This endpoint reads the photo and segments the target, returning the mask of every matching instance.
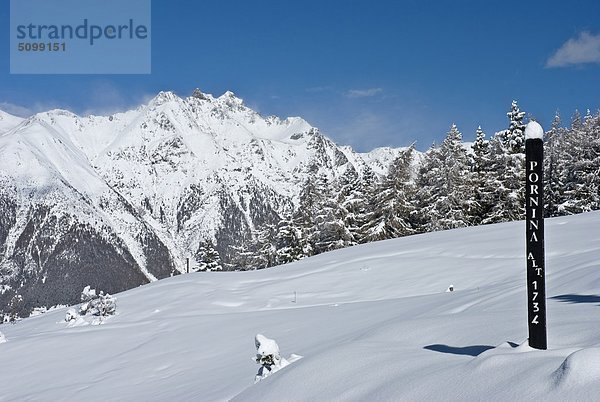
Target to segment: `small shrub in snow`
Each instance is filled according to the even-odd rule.
[[[90,286],[86,286],[81,294],[81,301],[83,302],[77,311],[72,308],[68,310],[65,319],[68,322],[74,321],[83,316],[88,316],[107,317],[116,313],[116,299],[108,293],[100,292],[98,295],[95,289],[91,289]]]
[[[290,363],[287,360],[281,357],[278,345],[275,340],[266,337],[258,333],[255,338],[255,345],[257,349],[257,353],[254,359],[256,363],[261,365],[255,378],[255,383],[286,366]]]
[[[87,285],[83,290],[81,294],[80,298],[82,302],[88,302],[96,298],[97,296],[96,291],[95,289],[91,289],[91,286]]]
[[[71,308],[66,313],[65,321],[68,322],[76,320],[79,316],[79,315],[75,309]]]
[[[81,295],[81,299],[84,303],[80,306],[79,313],[81,315],[90,315],[104,317],[115,314],[116,309],[116,299],[108,293],[101,292],[97,294],[95,289],[90,289],[90,286],[86,286]]]
[[[99,297],[90,302],[91,306],[90,314],[97,316],[106,317],[115,314],[116,310],[116,299],[108,293],[106,295],[101,291]]]

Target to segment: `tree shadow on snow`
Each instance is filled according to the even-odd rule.
[[[444,353],[460,355],[466,355],[475,357],[488,350],[494,348],[494,346],[484,345],[477,345],[462,347],[455,347],[446,345],[438,344],[434,344],[423,347],[425,349],[437,352]]]
[[[600,295],[588,295],[568,294],[563,295],[558,295],[551,298],[562,302],[574,304],[583,303],[600,303]]]

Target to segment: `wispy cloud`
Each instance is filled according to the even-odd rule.
[[[317,93],[331,91],[333,87],[329,86],[315,86],[317,87],[313,87],[307,88],[306,87],[305,92],[312,93]]]
[[[383,88],[370,88],[366,89],[351,89],[347,91],[345,95],[349,98],[355,98],[372,97],[377,95],[383,92]]]
[[[15,116],[24,117],[28,117],[34,114],[31,109],[24,106],[18,105],[12,103],[6,102],[0,102],[0,110]]]
[[[21,105],[6,101],[2,101],[0,104],[0,110],[13,115],[25,118],[32,116],[37,113],[38,113],[58,108],[61,106],[58,103],[54,102],[48,102],[44,103],[40,102],[36,102],[30,105]]]
[[[110,84],[102,83],[95,84],[88,91],[90,95],[85,103],[80,101],[77,107],[69,103],[61,102],[53,100],[44,100],[32,102],[31,104],[19,104],[8,101],[0,101],[0,110],[13,115],[26,118],[41,112],[45,112],[54,109],[66,109],[81,116],[94,115],[108,115],[132,109],[143,104],[147,104],[156,94],[140,93],[142,94],[126,94]]]
[[[5,100],[0,100],[0,110],[10,114],[22,117],[29,117],[37,113],[44,112],[54,109],[66,109],[81,116],[94,115],[109,115],[118,112],[122,112],[137,107],[142,104],[148,103],[156,94],[140,93],[129,93],[123,90],[110,81],[106,80],[95,80],[88,84],[84,89],[87,95],[82,99],[72,99],[69,101],[53,99],[44,99],[43,95],[32,101],[15,103],[9,99]]]
[[[110,81],[99,80],[92,83],[89,90],[90,94],[90,100],[84,107],[77,110],[83,115],[108,115],[128,110],[149,102],[157,94],[141,93],[135,93],[131,94],[125,92]]]
[[[594,63],[600,63],[600,35],[595,35],[588,32],[582,32],[576,37],[570,39],[561,46],[546,62],[546,67],[550,68],[555,67],[565,67],[583,64]]]

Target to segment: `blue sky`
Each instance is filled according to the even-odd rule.
[[[440,142],[454,121],[467,140],[472,140],[478,124],[490,134],[507,126],[506,112],[515,98],[520,106],[547,126],[558,108],[567,122],[575,109],[600,109],[600,2],[594,0],[582,1],[352,1],[247,1],[152,0],[152,75],[9,75],[9,42],[6,28],[0,46],[0,53],[4,55],[0,68],[0,109],[23,114],[57,107],[70,109],[78,113],[108,113],[139,105],[161,90],[171,90],[185,97],[197,87],[216,96],[230,89],[263,115],[302,116],[340,144],[349,144],[362,151],[378,146],[404,146],[416,141],[418,149],[427,149],[433,141]],[[9,2],[3,1],[0,10],[0,24],[7,28],[9,20]]]

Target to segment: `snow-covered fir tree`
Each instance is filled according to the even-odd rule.
[[[588,114],[582,123],[574,124],[566,134],[565,143],[565,167],[561,175],[561,179],[564,184],[564,201],[562,206],[566,213],[579,213],[600,208],[600,163],[600,115],[592,116]]]
[[[469,216],[469,221],[470,225],[477,225],[483,223],[490,213],[496,201],[496,196],[497,184],[494,177],[492,168],[493,164],[490,144],[480,125],[476,132],[476,139],[472,146],[472,153],[469,154],[469,161],[471,172],[471,182],[473,190],[473,199],[471,205]]]
[[[252,268],[255,269],[261,269],[275,265],[275,250],[276,252],[274,241],[276,233],[276,227],[271,224],[266,224],[261,228],[256,230],[254,234],[254,239],[252,247],[254,254],[251,260]]]
[[[524,130],[525,126],[523,122],[525,112],[520,111],[517,102],[513,101],[510,110],[507,114],[509,121],[509,128],[495,135],[490,142],[492,161],[491,170],[493,185],[496,189],[492,208],[481,223],[494,223],[521,219],[524,212],[525,199],[524,178],[525,157],[524,153],[525,147]]]
[[[445,139],[439,148],[434,147],[427,153],[420,169],[417,183],[420,208],[419,212],[424,225],[425,231],[434,231],[468,226],[471,207],[472,194],[471,177],[468,161],[467,154],[462,142],[462,135],[454,123],[447,134]]]
[[[316,208],[313,212],[313,229],[310,238],[315,252],[319,253],[334,250],[352,245],[352,235],[345,225],[343,213],[338,203],[337,193],[339,189],[338,184],[329,182],[328,178],[324,175],[318,175],[316,182],[316,190],[318,194]]]
[[[564,150],[565,130],[561,124],[561,118],[558,110],[553,119],[550,130],[545,133],[544,160],[544,212],[546,217],[555,216],[559,213],[564,195],[564,185],[562,181],[565,172],[561,172],[565,165],[564,158],[565,154]]]
[[[491,209],[482,222],[485,224],[509,221],[521,219],[523,215],[525,202],[524,179],[525,155],[512,153],[505,147],[501,136],[497,135],[490,142],[492,159],[491,172],[491,185],[495,187],[493,204]]]
[[[315,254],[314,246],[312,241],[316,211],[319,206],[320,200],[319,192],[315,180],[307,180],[303,183],[299,198],[299,203],[292,220],[295,227],[299,228],[301,235],[301,242],[302,254],[305,256],[311,256]]]
[[[343,183],[340,193],[339,202],[345,225],[351,237],[351,242],[355,244],[364,242],[366,236],[364,232],[367,224],[371,221],[371,217],[376,205],[377,190],[379,181],[378,177],[368,165],[362,175],[355,175],[347,181]]]
[[[223,269],[220,256],[213,243],[211,242],[206,242],[199,247],[198,253],[196,257],[199,263],[198,268],[199,271],[218,271]]]
[[[412,176],[412,165],[414,150],[412,146],[400,154],[390,165],[388,172],[379,185],[374,200],[374,208],[366,217],[368,218],[361,228],[362,235],[361,242],[367,242],[404,236],[416,233],[413,225],[415,206],[414,202],[416,190]]]
[[[571,130],[581,130],[583,127],[583,120],[581,114],[578,109],[576,109],[571,118]]]
[[[509,121],[509,126],[504,135],[505,147],[513,154],[517,154],[524,153],[525,147],[525,139],[524,135],[525,125],[523,121],[526,113],[520,110],[517,101],[513,100],[511,105],[511,109],[507,114]]]
[[[302,234],[301,229],[295,226],[293,220],[289,219],[282,219],[277,226],[274,241],[275,264],[284,264],[298,260],[304,257],[301,238]]]

